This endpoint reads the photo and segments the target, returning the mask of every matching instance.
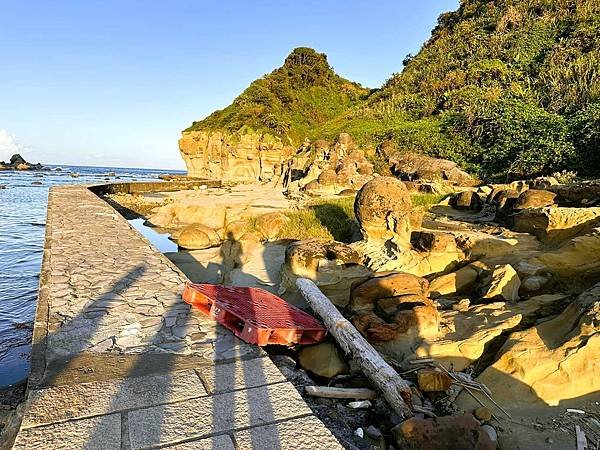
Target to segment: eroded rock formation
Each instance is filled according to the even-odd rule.
[[[296,152],[292,146],[284,144],[280,138],[267,134],[257,133],[248,129],[243,129],[235,133],[228,133],[220,131],[184,131],[179,142],[179,147],[190,177],[218,179],[225,181],[237,182],[268,181],[281,176],[285,162]]]

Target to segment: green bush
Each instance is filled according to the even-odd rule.
[[[593,175],[598,176],[600,173],[600,101],[590,104],[570,117],[569,124],[571,138],[575,146],[577,164],[576,164],[578,173],[582,175]]]

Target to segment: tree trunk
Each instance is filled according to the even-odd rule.
[[[365,374],[383,394],[390,405],[400,417],[405,418],[412,416],[412,412],[407,403],[411,401],[411,392],[409,384],[386,362],[349,321],[345,319],[339,311],[311,280],[299,278],[296,283],[301,293],[313,309],[321,318],[329,332],[333,335],[346,354],[352,358]]]

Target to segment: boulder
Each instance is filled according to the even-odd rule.
[[[389,177],[377,177],[364,185],[358,193],[354,205],[354,211],[364,237],[368,240],[388,240],[397,235],[400,242],[410,245],[410,222],[408,218],[413,208],[410,196],[404,184],[395,178]]]
[[[424,230],[422,231],[413,231],[411,234],[411,244],[416,250],[432,252],[442,252],[448,251],[456,252],[456,242],[454,237],[452,234],[441,232]]]
[[[503,265],[499,265],[494,268],[489,278],[490,278],[485,288],[483,289],[482,298],[487,299],[502,299],[511,302],[515,302],[519,300],[518,292],[521,284],[518,274],[510,264],[505,264]]]
[[[430,283],[429,291],[432,298],[453,294],[464,293],[474,287],[475,282],[480,274],[474,267],[466,266],[456,271],[436,278]]]
[[[543,242],[558,242],[573,237],[594,227],[600,223],[600,207],[580,208],[572,208],[551,206],[551,207],[525,209],[516,214],[513,219],[514,223],[513,227],[514,231],[530,233],[536,236]]]
[[[290,218],[286,216],[283,212],[276,212],[278,211],[259,216],[256,220],[256,226],[257,230],[265,239],[270,240],[276,239],[285,225],[290,222]]]
[[[341,354],[334,344],[329,342],[325,342],[320,344],[303,347],[299,353],[299,362],[302,368],[319,376],[328,378],[332,378],[337,375],[347,373],[349,369]]]
[[[417,378],[419,389],[423,392],[443,392],[448,390],[452,384],[452,378],[446,373],[436,369],[422,369],[417,372]]]
[[[183,229],[179,235],[177,242],[178,246],[190,250],[195,250],[204,249],[219,245],[220,239],[216,231],[201,224],[191,224]]]
[[[473,191],[464,191],[454,195],[450,199],[450,204],[453,208],[461,210],[467,210],[480,211],[483,206],[483,202],[477,193]]]
[[[427,280],[408,273],[385,272],[376,274],[374,277],[359,284],[352,289],[350,296],[350,307],[353,312],[366,311],[373,310],[378,299],[401,296],[409,294],[418,295],[422,295],[426,292],[429,285]]]
[[[399,448],[406,450],[494,450],[496,447],[485,430],[483,430],[479,422],[469,413],[462,416],[447,416],[428,419],[411,418],[392,428],[395,440]]]
[[[412,152],[397,152],[388,157],[392,173],[401,179],[410,181],[417,180],[437,181],[444,180],[452,184],[464,186],[472,186],[477,184],[477,181],[467,173],[460,169],[457,164],[448,160],[434,158]]]
[[[362,265],[360,255],[349,245],[339,242],[320,239],[311,239],[302,241],[297,241],[288,245],[285,256],[285,261],[282,272],[281,295],[288,290],[296,291],[295,280],[300,277],[308,278],[315,282],[323,292],[336,306],[346,306],[349,302],[352,283],[364,281],[372,276],[372,271]]]
[[[530,189],[521,193],[513,207],[514,209],[518,210],[530,208],[537,208],[549,206],[553,205],[556,194],[552,192],[544,190],[538,189]]]

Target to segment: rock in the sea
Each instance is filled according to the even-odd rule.
[[[426,419],[411,418],[399,424],[392,429],[397,444],[401,449],[412,450],[493,450],[497,447],[491,440],[487,432],[483,430],[479,422],[469,413],[462,416],[449,416]]]
[[[354,206],[355,215],[360,224],[363,235],[367,240],[387,240],[397,236],[399,242],[410,245],[410,233],[411,229],[409,217],[413,209],[410,195],[404,183],[392,177],[377,177],[363,186],[357,195]]]
[[[476,379],[491,388],[495,401],[506,407],[517,407],[546,405],[555,406],[572,399],[582,398],[600,391],[600,284],[596,284],[567,306],[561,314],[532,328],[512,333],[498,353],[500,357]]]
[[[329,378],[333,378],[334,376],[348,372],[348,366],[337,348],[331,342],[325,342],[320,344],[303,347],[299,353],[299,362],[302,368],[319,376]]]
[[[202,224],[191,224],[184,228],[179,235],[177,242],[178,246],[190,250],[197,250],[209,248],[217,245],[220,243],[220,239],[216,231]]]
[[[378,299],[401,296],[409,294],[418,295],[423,295],[427,290],[429,284],[426,279],[410,274],[399,272],[388,272],[386,273],[377,273],[374,277],[355,286],[351,291],[350,304],[351,310],[355,312],[373,310]]]
[[[521,193],[513,207],[514,209],[518,210],[530,208],[537,208],[549,206],[553,205],[556,194],[552,192],[544,190],[538,189],[530,189]]]
[[[466,266],[454,272],[440,276],[431,281],[429,291],[432,298],[434,298],[446,295],[468,292],[471,288],[473,288],[479,274],[477,270],[470,266]]]
[[[512,266],[508,264],[495,266],[491,274],[491,278],[484,289],[482,296],[485,299],[497,299],[499,298],[511,302],[515,302],[519,300],[519,290],[521,283],[518,275]]]

